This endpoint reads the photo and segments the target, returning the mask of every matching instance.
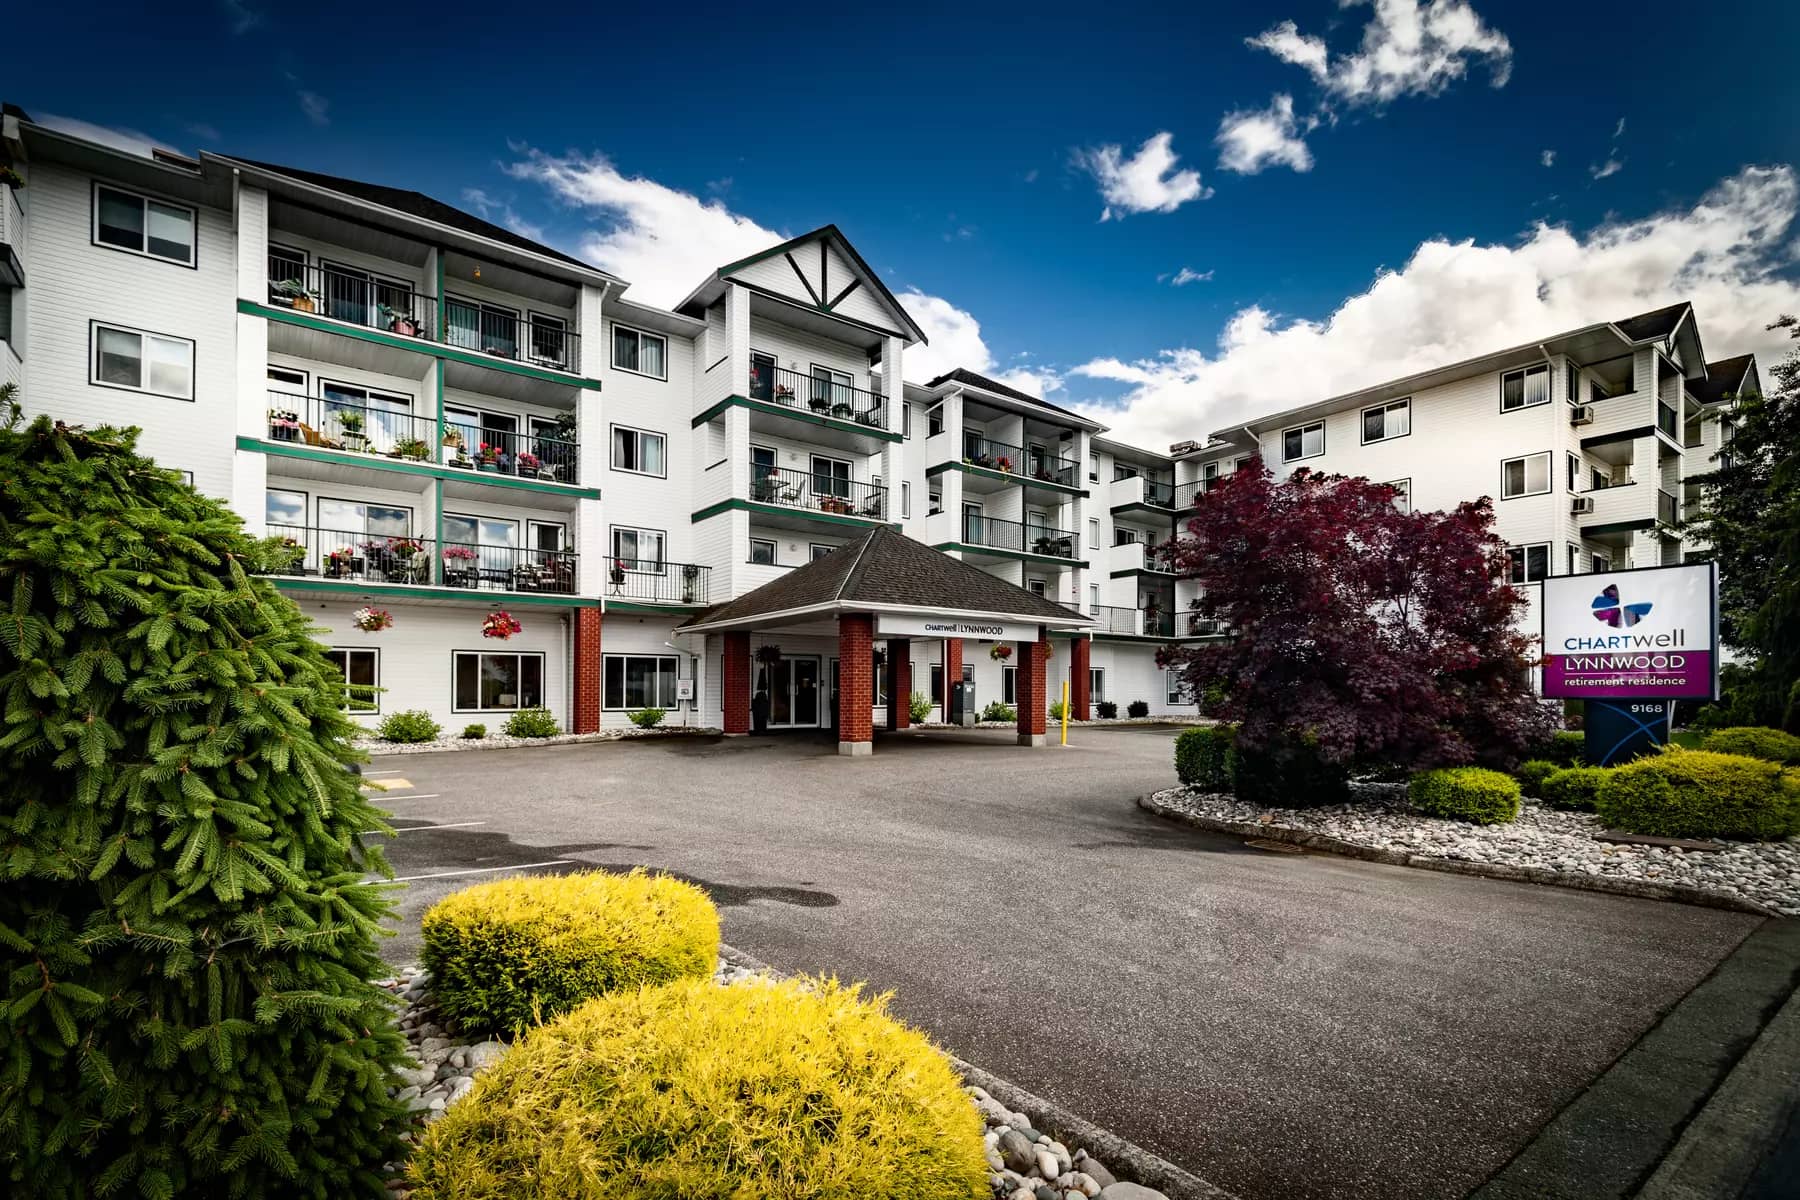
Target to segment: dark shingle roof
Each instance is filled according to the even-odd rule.
[[[957,382],[1072,416],[1081,416],[1072,411],[965,368],[955,368],[929,381],[925,386],[932,389],[947,381]]]
[[[1689,380],[1685,387],[1699,402],[1709,404],[1722,402],[1729,396],[1738,393],[1754,361],[1754,355],[1745,354],[1707,364],[1707,377],[1703,380]]]
[[[1689,302],[1680,302],[1669,306],[1615,321],[1615,325],[1633,341],[1641,341],[1664,338],[1674,331],[1683,315],[1690,307]]]
[[[369,183],[293,167],[247,159],[238,159],[248,165],[353,196],[386,207],[593,271],[598,271],[593,265],[489,222],[416,191]]]
[[[1073,610],[1019,587],[913,539],[888,526],[880,526],[831,552],[735,599],[709,609],[686,623],[692,625],[738,620],[842,602],[853,604],[900,604],[931,610],[990,613],[996,616],[1064,620],[1080,617]]]

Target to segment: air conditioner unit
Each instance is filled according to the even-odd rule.
[[[1192,440],[1185,440],[1172,443],[1169,453],[1172,458],[1196,451],[1200,448],[1199,442]]]
[[[1594,510],[1594,502],[1592,496],[1576,496],[1571,499],[1571,514],[1591,514]]]
[[[1589,405],[1577,405],[1570,408],[1570,424],[1576,426],[1593,424],[1593,408]]]

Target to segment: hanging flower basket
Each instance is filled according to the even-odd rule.
[[[990,650],[990,659],[1003,662],[1011,658],[1012,652],[1012,645],[1005,643],[996,643]]]
[[[506,611],[489,613],[482,624],[482,633],[484,637],[505,640],[522,631],[522,625]]]
[[[758,647],[756,654],[757,662],[765,664],[775,664],[781,660],[781,651],[778,645],[766,644]]]
[[[373,633],[393,626],[394,620],[389,611],[367,607],[363,607],[354,612],[351,619],[356,628],[362,631]]]

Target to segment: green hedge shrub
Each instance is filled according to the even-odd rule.
[[[509,716],[502,728],[506,736],[522,738],[540,738],[558,736],[562,732],[555,718],[545,707],[523,708]]]
[[[479,723],[472,723],[465,726],[461,736],[468,740],[481,740],[487,737],[487,728],[485,724]]]
[[[994,701],[989,703],[983,711],[980,720],[990,722],[1017,722],[1017,713],[1014,708],[998,701]]]
[[[1116,719],[1118,714],[1118,707],[1116,702],[1102,700],[1095,703],[1095,710],[1099,719],[1109,720]]]
[[[610,994],[530,1032],[477,1078],[472,1091],[425,1130],[410,1164],[414,1200],[720,1200],[763,1197],[978,1200],[990,1194],[981,1122],[947,1059],[928,1039],[885,1013],[886,996],[868,1000],[833,980],[716,986],[708,979]]]
[[[1269,807],[1303,808],[1345,803],[1350,799],[1347,769],[1343,766],[1325,762],[1319,755],[1316,742],[1310,737],[1286,740],[1272,746],[1252,749],[1237,741],[1234,747],[1233,791],[1244,801]]]
[[[1539,795],[1544,802],[1556,808],[1591,811],[1595,809],[1597,793],[1613,772],[1610,768],[1580,766],[1557,771],[1541,783]]]
[[[381,739],[398,743],[420,743],[436,740],[441,732],[441,726],[424,710],[403,710],[391,714],[384,718],[377,728],[377,734]]]
[[[918,724],[928,721],[931,717],[935,706],[928,695],[914,691],[909,698],[909,711],[912,722]]]
[[[1551,761],[1542,759],[1531,759],[1520,764],[1513,773],[1519,782],[1524,796],[1541,797],[1541,788],[1544,781],[1558,771],[1566,769]]]
[[[465,1029],[491,1034],[512,1031],[559,1014],[605,992],[692,977],[710,977],[716,967],[719,933],[717,912],[702,889],[677,879],[636,870],[627,875],[587,871],[558,876],[525,876],[482,884],[451,894],[432,906],[422,918],[422,963],[432,974],[433,992],[443,1012]]]
[[[1131,718],[1143,718],[1149,716],[1149,707],[1148,702],[1140,699],[1129,702],[1127,706],[1127,716]]]
[[[1185,729],[1176,739],[1174,755],[1177,774],[1182,783],[1212,793],[1230,792],[1234,786],[1235,756],[1233,748],[1235,728],[1228,725]]]
[[[1670,837],[1775,840],[1800,832],[1800,772],[1757,758],[1712,752],[1670,749],[1661,755],[1643,758],[1613,770],[1596,795],[1596,809],[1607,827],[1629,832]]]
[[[1529,757],[1533,759],[1544,759],[1564,768],[1584,765],[1585,735],[1580,731],[1560,730],[1551,734],[1547,740],[1531,750]]]
[[[1051,723],[1059,723],[1063,720],[1065,711],[1067,706],[1063,700],[1059,699],[1050,704],[1048,710],[1048,718]]]
[[[648,707],[643,709],[628,712],[628,717],[636,727],[645,729],[655,728],[666,717],[666,710],[658,707]]]
[[[1800,764],[1800,738],[1781,730],[1771,728],[1738,726],[1719,729],[1706,735],[1700,747],[1704,750],[1719,753],[1752,757],[1789,765]]]
[[[1479,767],[1463,766],[1422,772],[1413,778],[1408,789],[1408,798],[1414,808],[1428,815],[1462,820],[1481,825],[1511,822],[1517,818],[1520,801],[1520,785],[1516,779],[1503,773]]]

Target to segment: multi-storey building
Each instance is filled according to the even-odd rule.
[[[351,683],[378,689],[350,703],[359,719],[420,707],[453,728],[542,704],[570,729],[616,727],[632,709],[659,705],[677,722],[721,725],[725,685],[755,663],[755,685],[768,728],[830,727],[840,679],[868,677],[878,723],[913,690],[942,706],[951,683],[971,678],[980,700],[1016,700],[1022,666],[987,652],[997,643],[896,640],[845,672],[839,638],[800,625],[745,643],[707,627],[719,607],[885,526],[1039,597],[1052,644],[1047,694],[1069,680],[1078,713],[1100,700],[1192,711],[1154,652],[1170,642],[1224,635],[1192,610],[1196,592],[1157,552],[1201,493],[1258,454],[1280,472],[1302,465],[1395,483],[1404,503],[1436,508],[1491,493],[1520,584],[1554,573],[1679,560],[1683,483],[1721,443],[1721,400],[1758,384],[1749,357],[1706,364],[1687,304],[1593,326],[1249,422],[1160,453],[1106,438],[1101,423],[965,369],[907,384],[906,354],[924,335],[840,231],[831,225],[716,270],[670,310],[631,301],[626,281],[418,193],[227,156],[134,155],[48,129],[7,107],[0,151],[24,186],[0,185],[0,380],[22,382],[26,407],[78,422],[140,426],[142,449],[232,506],[253,532],[290,539],[291,555],[275,582],[313,616]],[[483,638],[482,621],[504,610],[524,628],[509,640]],[[391,611],[393,627],[368,633],[352,617],[365,606]]]

